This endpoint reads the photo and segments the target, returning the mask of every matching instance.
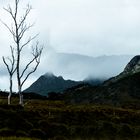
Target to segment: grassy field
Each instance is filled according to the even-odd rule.
[[[140,139],[140,110],[132,109],[117,108],[103,105],[86,104],[78,105],[67,104],[61,101],[36,100],[26,100],[24,107],[18,106],[18,98],[12,98],[12,105],[8,106],[6,98],[0,98],[0,136],[1,136],[0,140],[35,140],[39,139],[58,140],[126,140],[136,140]]]

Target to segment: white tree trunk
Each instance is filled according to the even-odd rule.
[[[12,80],[12,75],[10,75],[10,91],[8,97],[8,105],[12,104],[11,103],[12,90],[13,83]]]
[[[8,105],[12,104],[11,103],[11,94],[9,94],[8,99]]]
[[[23,100],[23,95],[21,94],[19,94],[19,104],[23,106],[24,105]]]
[[[22,89],[21,90],[21,85],[19,83],[18,88],[19,99],[19,103],[22,107],[24,105],[23,100],[23,95],[21,91]],[[18,78],[18,80],[19,80],[19,79]]]

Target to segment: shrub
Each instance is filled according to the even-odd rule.
[[[70,136],[75,136],[76,132],[76,126],[71,126],[69,129]]]
[[[68,136],[68,131],[67,126],[63,124],[58,124],[54,123],[50,125],[49,134],[51,134],[51,136],[62,135],[66,136],[67,134]]]
[[[49,122],[45,120],[40,120],[38,123],[38,125],[39,127],[44,129],[48,129],[50,126]]]
[[[120,136],[127,137],[132,137],[134,134],[134,132],[132,128],[127,124],[123,124],[121,127],[120,132],[119,131]]]
[[[68,140],[66,137],[62,136],[57,136],[52,139],[54,140]]]
[[[10,136],[14,136],[15,134],[15,133],[12,129],[6,128],[2,128],[4,129],[0,129],[0,136],[7,136],[5,137]]]
[[[90,137],[95,135],[96,129],[96,127],[94,126],[88,126],[84,128],[83,131],[85,133],[85,137],[86,136]]]
[[[48,139],[46,137],[46,133],[40,129],[32,129],[29,133],[31,137],[39,138],[43,138]]]
[[[25,131],[19,130],[17,131],[16,132],[16,136],[17,136],[20,137],[18,136],[23,137],[27,137],[28,135]]]
[[[14,117],[16,118],[10,118],[6,120],[5,125],[12,129],[18,130],[17,129],[28,131],[26,130],[29,130],[33,128],[33,125],[31,123],[24,119],[20,117],[16,116]]]

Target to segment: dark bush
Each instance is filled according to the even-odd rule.
[[[140,138],[140,127],[139,127],[135,129],[135,136],[139,138]]]
[[[76,135],[79,136],[77,135],[81,136],[85,136],[87,132],[87,127],[83,126],[76,126],[75,131],[75,135]]]
[[[75,136],[76,134],[76,126],[71,126],[69,129],[70,136]]]
[[[50,126],[49,122],[45,120],[40,120],[38,123],[38,127],[40,127],[44,129],[48,129]]]
[[[32,129],[29,133],[31,137],[40,138],[47,139],[46,133],[40,129]]]
[[[52,139],[54,140],[68,140],[66,137],[62,136],[57,136]]]
[[[115,137],[117,134],[118,130],[117,125],[113,124],[112,122],[106,121],[98,121],[98,124],[93,128],[95,129],[92,134],[94,134],[91,136],[101,137],[105,137],[105,136],[109,138],[111,137]]]
[[[133,129],[131,128],[132,127],[127,124],[123,124],[121,127],[120,132],[119,131],[120,136],[125,137],[133,137],[134,133]]]
[[[54,123],[50,125],[49,134],[51,134],[51,136],[61,135],[65,136],[68,135],[69,132],[68,131],[67,126],[63,124],[58,124]]]
[[[5,137],[10,136],[14,136],[15,134],[15,133],[12,129],[6,128],[2,128],[4,129],[0,129],[0,136],[5,136],[3,137],[7,136]]]
[[[21,130],[25,130],[25,131],[29,130],[33,128],[33,125],[29,122],[26,120],[22,118],[17,116],[17,118],[15,115],[15,118],[13,117],[6,120],[5,125],[9,127],[7,128],[10,128],[16,130],[20,129]]]
[[[16,132],[16,136],[21,137],[28,137],[28,135],[25,131],[19,130],[17,131]]]
[[[85,134],[85,136],[87,136],[91,137],[95,135],[96,131],[96,127],[94,126],[88,126],[84,128],[83,131]]]
[[[26,120],[25,120],[19,124],[22,125],[19,127],[23,128],[21,129],[26,131],[32,129],[33,128],[33,124]]]
[[[103,128],[108,135],[114,135],[112,136],[117,135],[117,129],[115,125],[113,123],[109,122],[105,122],[104,121],[103,126],[102,130]]]

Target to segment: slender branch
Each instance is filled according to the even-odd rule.
[[[29,72],[23,81],[21,85],[22,87],[23,85],[30,75],[36,71],[38,66],[40,62],[37,62],[37,63],[34,69],[30,72]]]
[[[25,72],[28,68],[35,60],[37,58],[33,58],[26,66],[22,73],[20,77],[20,80],[22,78]]]
[[[17,37],[16,36],[14,32],[13,27],[12,29],[4,22],[0,19],[1,23],[6,27],[13,36],[13,37]]]
[[[41,61],[36,60],[36,65],[33,70],[29,72],[23,81],[21,85],[22,87],[23,85],[30,75],[36,71],[38,66],[40,62]]]
[[[14,69],[15,63],[16,59],[15,61],[14,50],[15,49],[11,46],[10,45],[11,51],[12,60],[11,63],[12,66],[11,71],[13,75],[16,70],[16,66]]]
[[[30,36],[27,41],[21,46],[20,51],[22,51],[22,49],[26,46],[39,35],[37,33],[36,35],[31,38]]]
[[[38,48],[38,44],[39,44],[37,41],[35,49],[33,47],[32,50],[33,59],[27,64],[22,72],[21,77],[20,75],[20,79],[21,79],[26,71],[33,62],[36,62],[38,65],[40,62],[40,57],[42,53],[43,47],[39,49]],[[36,67],[35,68],[36,70]]]
[[[19,25],[18,28],[19,30],[20,28],[24,23],[32,8],[28,3],[27,8],[24,15],[23,14],[23,19],[22,17]]]
[[[11,56],[12,58],[7,57],[7,61],[8,59],[10,63],[9,65],[8,62],[7,63],[5,57],[1,57],[3,58],[3,61],[7,68],[8,72],[10,75],[11,77],[13,75],[16,70],[15,63],[14,49],[11,45],[10,47],[11,51]],[[11,64],[11,69],[10,67]]]
[[[30,25],[27,26],[25,23],[24,27],[21,28],[21,32],[20,30],[18,37],[19,35],[19,40],[21,40],[21,37],[22,39],[26,31],[28,31],[32,26],[33,28],[34,24]]]
[[[8,8],[2,8],[11,15],[14,20],[14,15],[11,7],[10,6],[9,4]]]
[[[11,72],[8,64],[5,59],[5,57],[2,57],[3,61],[7,68],[9,74],[11,75]]]

